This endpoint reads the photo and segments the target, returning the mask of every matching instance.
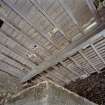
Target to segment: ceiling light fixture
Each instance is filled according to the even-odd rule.
[[[96,21],[94,22],[85,29],[84,31],[88,31],[89,30],[98,24],[97,23]]]

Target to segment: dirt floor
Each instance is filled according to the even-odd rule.
[[[85,97],[90,100],[100,105],[105,105],[105,67],[102,71],[101,69],[102,73],[99,74],[95,73],[94,73],[87,78],[81,80],[81,79],[76,80],[76,82],[72,82],[68,85],[65,86],[66,88],[74,92],[75,92],[81,96]]]

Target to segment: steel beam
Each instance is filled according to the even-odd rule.
[[[78,73],[68,68],[65,65],[66,64],[62,63],[62,61],[60,62],[63,68],[68,72],[68,75],[72,81],[75,81],[75,78],[79,78],[80,77]],[[70,76],[70,74],[73,75],[73,77]],[[69,74],[69,73],[71,73]]]
[[[87,40],[88,39],[80,40],[79,39],[80,43],[78,44],[79,43],[75,44],[73,44],[77,42],[75,42],[73,43],[66,48],[65,47],[63,51],[51,56],[50,59],[47,60],[37,67],[38,68],[33,69],[33,71],[29,73],[29,74],[24,77],[23,78],[21,81],[22,82],[26,81],[30,79],[34,76],[38,74],[47,69],[47,68],[52,66],[63,60],[63,59],[71,56],[75,53],[77,52],[85,46],[90,43],[96,42],[95,41],[95,40],[102,36],[103,36],[103,35],[105,32],[105,30],[103,30],[103,31],[94,36]]]
[[[77,27],[80,33],[84,35],[85,35],[85,34],[81,28],[81,27],[76,19],[73,14],[70,8],[68,9],[64,2],[62,1],[64,0],[58,0],[61,5],[70,18],[72,19],[74,23]]]
[[[7,74],[17,79],[18,79],[18,77],[12,74],[6,70],[4,70],[0,69],[0,72],[6,73]]]
[[[54,70],[55,71],[60,74],[61,74],[64,81],[67,82],[69,81],[69,83],[72,79],[67,76],[68,77],[65,77],[62,71],[64,70],[62,70],[55,66],[53,66]],[[64,71],[64,72],[65,72],[66,71]]]
[[[60,82],[59,83],[61,82],[65,84],[65,80],[64,82],[63,78],[61,78],[59,73],[57,73],[54,71],[55,72],[52,71],[50,72],[48,72],[48,77],[51,77],[52,79],[56,81],[56,80]]]
[[[92,43],[91,46],[95,52],[104,64],[105,64],[105,60],[103,58],[97,50],[96,48]]]
[[[3,21],[5,21],[5,23],[11,27],[11,28],[15,30],[19,33],[29,38],[29,40],[32,40],[32,42],[35,42],[31,39],[30,39],[30,37],[26,34],[24,32],[20,31],[13,25],[6,20],[7,19],[2,18]],[[43,57],[39,55],[39,54],[35,52],[36,56],[39,57],[42,61],[43,59]],[[19,44],[21,43],[19,42],[18,42]],[[17,42],[15,39],[14,40]],[[43,48],[42,45],[41,47]],[[28,50],[30,51],[29,48]],[[1,17],[0,16],[0,18],[1,18]],[[12,37],[12,39],[13,39],[13,38]],[[39,44],[39,46],[40,46],[40,45]],[[24,45],[24,47],[25,47],[25,46]],[[27,49],[27,48],[26,47],[26,49]],[[44,47],[44,49],[45,49],[45,48]]]
[[[16,77],[21,80],[23,76],[27,75],[21,71],[20,71],[17,69],[8,64],[9,63],[3,62],[0,60],[0,68],[1,70],[10,74]]]
[[[5,16],[0,16],[1,19],[7,24],[15,30],[21,34],[29,38],[30,41],[31,39],[33,43],[34,41],[32,38],[30,38],[28,34],[17,28],[19,27],[16,26],[7,19],[6,20]],[[35,41],[36,44],[37,45],[38,45],[50,54],[51,54],[51,52],[43,46],[36,42]]]
[[[4,58],[6,57],[7,59],[6,60],[3,59],[3,61],[6,61],[7,62],[7,59],[12,61],[12,63],[14,62],[15,63],[18,64],[17,66],[14,66],[14,64],[11,65],[15,67],[20,70],[20,68],[25,68],[25,70],[24,71],[29,72],[31,70],[29,67],[23,65],[23,64],[17,61],[8,55],[5,54],[0,51],[0,55],[2,55]],[[18,67],[18,65],[21,65]],[[9,62],[9,61],[8,61]]]
[[[33,23],[28,20],[30,19],[28,19],[24,16],[12,5],[7,1],[3,0],[2,2],[6,5],[11,9],[23,19],[32,27],[39,33],[40,33],[40,35],[50,42],[55,48],[59,50],[59,48],[50,38],[46,37],[46,33],[43,31],[43,32],[36,27]]]
[[[70,57],[70,60],[81,70],[85,73],[89,75],[89,73],[79,64],[78,63],[73,57]]]
[[[83,51],[78,51],[80,54],[89,64],[95,71],[99,73],[99,71],[97,69],[91,62],[82,52]]]
[[[59,25],[56,23],[54,21],[46,12],[43,8],[41,8],[40,4],[35,0],[30,0],[32,4],[34,4],[37,9],[45,16],[52,25],[60,31],[66,40],[70,43],[70,42],[63,31],[61,30],[63,29],[60,29]]]
[[[28,60],[23,58],[24,60],[26,60],[26,62],[29,62],[32,66],[28,66],[28,64],[26,64],[23,62],[19,60],[17,58],[15,59],[15,57],[11,55],[11,54],[9,55],[8,52],[5,52],[5,50],[4,49],[7,49],[7,51],[10,51],[10,53],[12,53],[15,54],[16,56],[19,56],[20,58],[23,57],[15,53],[15,52],[8,48],[7,46],[5,46],[4,45],[0,43],[0,52],[6,56],[8,56],[10,58],[19,63],[25,67],[29,68],[31,70],[31,68],[34,64]],[[11,55],[11,56],[10,56]]]
[[[72,80],[70,78],[66,77],[65,77],[63,73],[61,73],[60,69],[59,72],[58,71],[59,68],[57,68],[53,66],[55,72],[59,75],[61,75],[59,76],[63,79],[61,80],[65,82],[63,83],[68,83]]]
[[[68,71],[69,71],[74,75],[80,77],[78,73],[66,67],[66,66],[62,61],[60,62],[64,68]]]
[[[31,50],[27,48],[22,44],[21,44],[13,38],[7,34],[1,29],[0,28],[0,32],[1,32],[7,37],[13,40],[14,41],[22,47],[28,51],[29,51]],[[28,60],[34,64],[34,62],[28,59]],[[16,50],[15,53],[17,53]],[[10,48],[9,47],[9,49],[10,49]],[[11,48],[11,50],[12,50],[12,49]],[[36,53],[35,52],[35,54],[36,54]]]

